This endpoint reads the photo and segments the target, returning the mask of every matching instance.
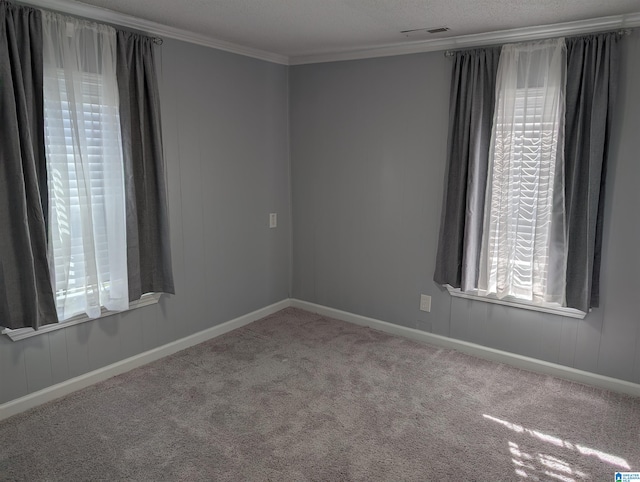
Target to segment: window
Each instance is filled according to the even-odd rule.
[[[562,176],[564,116],[565,51],[564,39],[505,46],[501,55],[497,79],[495,111],[490,149],[478,291],[480,295],[495,295],[498,299],[512,298],[540,304],[564,305],[565,240],[564,207]]]
[[[449,140],[449,175],[434,280],[446,287],[452,295],[579,317],[583,317],[587,310],[577,303],[567,306],[567,282],[569,231],[565,213],[565,103],[567,51],[564,39],[553,39],[460,53],[456,58],[455,74],[460,77],[461,87],[452,94],[451,114],[454,120]],[[495,98],[487,92],[495,92]]]
[[[115,311],[127,310],[128,306],[126,223],[124,191],[124,173],[116,73],[116,37],[114,28],[52,15],[44,15],[44,108],[45,139],[49,192],[49,257],[58,318],[63,321],[79,314],[85,314],[91,318],[99,317],[103,308]]]
[[[544,116],[544,92],[541,88],[527,89],[518,88],[514,94],[514,115],[508,119],[499,113],[495,127],[493,166],[489,216],[491,225],[498,225],[503,215],[506,232],[501,233],[494,229],[488,233],[487,245],[491,247],[489,263],[493,266],[510,265],[508,272],[514,279],[505,288],[510,296],[527,299],[533,289],[540,292],[546,279],[548,260],[547,247],[550,233],[550,218],[553,199],[553,180],[555,176],[558,126],[549,115]],[[503,249],[501,237],[509,237],[514,240],[511,249]],[[498,292],[496,280],[493,276],[490,292]],[[497,111],[502,114],[503,108],[499,105]],[[500,96],[499,103],[506,102]],[[541,241],[536,243],[535,237]]]
[[[0,242],[4,247],[0,270],[0,332],[15,340],[76,324],[108,313],[156,303],[160,293],[175,293],[172,276],[158,86],[155,64],[154,38],[54,13],[0,2],[0,13],[11,12],[7,17],[8,33],[0,50],[7,81],[0,84],[7,122],[0,124],[0,131],[7,174],[2,179],[3,204],[2,221],[6,228],[0,231]]]
[[[437,255],[433,279],[456,296],[509,304],[581,318],[600,302],[599,286],[607,156],[616,89],[621,33],[607,32],[576,37],[458,51],[454,54],[447,153],[448,163]]]
[[[564,43],[564,39],[505,46],[501,54],[496,87],[496,103],[491,139],[478,288],[478,294],[495,296],[499,299],[516,299],[539,304],[564,305],[564,293],[565,233],[562,175],[562,135],[564,131],[564,112],[563,95],[565,70]]]

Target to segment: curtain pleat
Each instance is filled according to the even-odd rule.
[[[174,293],[170,248],[160,115],[159,93],[155,64],[153,39],[125,31],[117,31],[118,52],[117,69],[125,177],[127,225],[127,246],[130,301],[137,300],[145,293],[154,292]]]
[[[447,173],[434,280],[441,285],[448,284],[464,291],[474,289],[477,285],[480,249],[482,240],[483,219],[488,158],[494,108],[496,77],[501,47],[456,52],[451,81]]]
[[[611,128],[613,107],[616,96],[618,80],[620,37],[619,33],[603,33],[567,39],[567,65],[565,148],[565,190],[567,221],[568,256],[567,269],[567,306],[584,311],[599,305],[599,285],[603,211],[608,147]]]
[[[36,329],[43,325],[58,322],[47,257],[46,219],[47,207],[47,181],[44,142],[42,81],[43,77],[41,11],[0,2],[0,224],[0,281],[0,312],[3,316],[0,325],[13,329],[32,327]]]

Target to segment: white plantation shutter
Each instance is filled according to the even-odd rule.
[[[564,212],[563,162],[564,100],[565,74],[566,65],[564,39],[505,46],[501,55],[496,88],[496,105],[489,162],[483,241],[480,266],[479,293],[495,295],[499,298],[512,297],[529,301],[564,304],[564,268],[559,269],[558,263],[566,263]]]
[[[115,63],[115,32],[113,28],[54,14],[45,14],[43,18],[44,54],[45,139],[49,182],[50,212],[50,261],[59,319],[63,321],[83,312],[93,318],[100,316],[102,307],[116,311],[128,309],[124,181]]]

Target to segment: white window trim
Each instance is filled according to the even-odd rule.
[[[78,315],[62,322],[45,325],[36,330],[32,328],[9,329],[0,327],[0,334],[8,336],[13,341],[17,341],[62,329],[89,321],[101,320],[107,317],[158,303],[161,295],[160,293],[148,293],[143,295],[140,299],[129,303],[129,310],[118,312],[106,310],[103,306],[100,318],[90,318],[85,314]]]
[[[488,295],[484,296],[480,295],[475,291],[471,292],[462,292],[459,288],[455,288],[449,285],[445,285],[449,293],[452,297],[468,299],[496,304],[535,311],[553,314],[578,319],[584,319],[587,313],[576,309],[552,304],[542,305],[531,302],[510,297],[499,299],[494,295]]]

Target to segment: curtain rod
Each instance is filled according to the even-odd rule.
[[[50,12],[55,13],[58,15],[67,16],[70,14],[58,12],[54,10],[42,9],[35,6],[25,5],[29,8],[34,8],[40,11],[45,12]],[[86,21],[97,24],[111,25],[106,23],[97,21],[87,18],[79,17],[75,15],[71,14],[70,16],[81,20]],[[163,44],[163,39],[160,37],[149,37],[153,42],[155,44],[159,46]],[[0,0],[0,3],[7,4],[13,7],[15,4],[8,0]],[[118,29],[123,27],[116,26],[114,25],[113,27]]]
[[[621,29],[617,31],[618,34],[622,36],[626,36],[630,35],[633,31],[635,29],[629,28],[625,28],[627,29]],[[460,49],[456,50],[446,50],[443,55],[447,58],[452,58],[454,57],[456,52],[463,50],[467,50],[465,49]],[[576,36],[586,35],[590,35],[588,34],[583,34],[579,35]]]

